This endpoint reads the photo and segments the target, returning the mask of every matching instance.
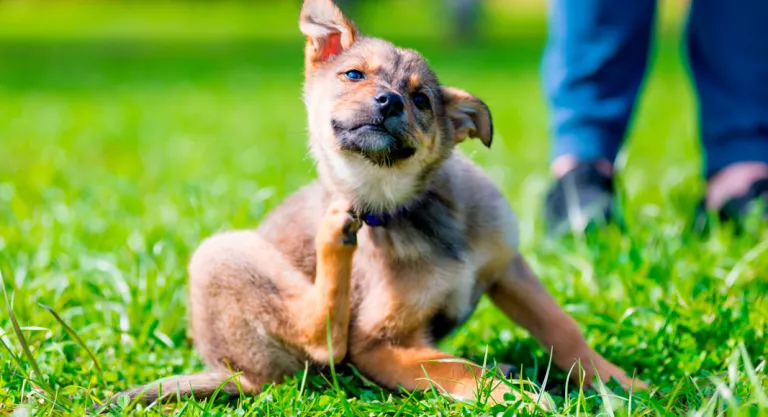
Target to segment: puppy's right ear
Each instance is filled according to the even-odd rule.
[[[467,137],[480,139],[485,146],[490,148],[493,136],[493,125],[490,111],[484,102],[471,94],[465,91],[456,88],[442,86],[441,91],[447,115],[454,127],[454,139],[456,143],[464,141]]]
[[[358,30],[352,22],[346,18],[332,0],[305,0],[300,15],[299,24],[301,32],[307,36],[307,41],[305,49],[305,72],[307,76],[319,65],[338,55],[353,44],[359,36]]]

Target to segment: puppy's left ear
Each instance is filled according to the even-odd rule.
[[[445,111],[447,116],[452,122],[454,130],[454,139],[456,143],[463,142],[467,137],[480,139],[486,147],[490,147],[493,135],[493,128],[491,114],[486,104],[481,100],[465,91],[451,87],[441,87]]]
[[[307,37],[307,43],[305,48],[306,74],[308,75],[319,65],[340,54],[357,40],[359,33],[354,24],[344,16],[340,9],[330,0],[305,0],[300,13],[299,22],[300,31]]]

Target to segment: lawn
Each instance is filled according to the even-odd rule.
[[[0,311],[0,414],[29,415],[83,414],[98,399],[157,378],[200,370],[203,364],[186,339],[186,265],[190,252],[206,237],[221,230],[255,227],[263,215],[315,175],[306,148],[305,113],[301,97],[303,39],[297,29],[298,2],[251,2],[129,3],[0,1],[0,269],[7,302]],[[704,238],[689,232],[686,224],[701,194],[694,95],[680,56],[680,12],[677,2],[665,1],[653,66],[625,152],[619,182],[629,230],[606,228],[593,234],[554,241],[544,237],[540,201],[549,183],[547,172],[547,116],[538,75],[544,32],[543,5],[532,1],[493,1],[484,15],[482,39],[470,44],[446,42],[438,2],[390,0],[368,3],[354,13],[363,31],[424,52],[444,84],[458,85],[484,98],[493,113],[497,133],[491,151],[471,142],[461,149],[486,169],[520,216],[522,249],[551,292],[581,324],[591,344],[605,356],[653,384],[650,393],[626,393],[611,384],[612,392],[597,392],[564,385],[563,373],[552,369],[547,376],[548,353],[485,300],[469,322],[440,344],[446,350],[481,362],[484,358],[522,365],[525,376],[550,390],[560,415],[768,415],[768,343],[768,230],[757,222],[739,236],[723,226]],[[498,415],[506,410],[498,405],[453,403],[429,393],[384,392],[348,368],[341,368],[336,386],[328,375],[296,375],[256,397],[175,404],[142,411],[133,407],[114,414],[235,415]]]

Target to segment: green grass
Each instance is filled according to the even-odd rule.
[[[0,308],[0,414],[16,408],[20,415],[81,414],[99,398],[158,378],[202,369],[201,361],[186,340],[186,262],[191,251],[206,237],[223,229],[255,227],[266,212],[315,175],[306,151],[305,116],[301,100],[302,42],[296,23],[298,3],[48,3],[1,2],[0,7],[0,268],[9,308]],[[549,241],[542,234],[540,199],[547,186],[547,118],[537,73],[544,32],[542,8],[521,1],[518,9],[497,1],[488,15],[485,40],[473,45],[451,45],[443,40],[445,25],[433,18],[437,5],[403,0],[371,4],[358,13],[362,30],[423,51],[445,84],[456,84],[484,98],[494,114],[497,135],[491,152],[474,143],[461,148],[486,169],[520,215],[522,249],[555,297],[580,322],[591,344],[615,363],[638,372],[655,387],[649,393],[604,395],[563,385],[563,373],[552,369],[547,381],[560,415],[768,415],[766,333],[768,329],[768,232],[758,223],[740,237],[722,228],[706,239],[689,233],[685,227],[701,192],[693,94],[679,55],[679,15],[667,8],[655,61],[622,162],[626,166],[620,179],[629,230],[625,235],[610,227],[586,238]],[[345,367],[335,377],[299,374],[253,398],[182,403],[148,411],[188,415],[505,415],[503,407],[452,403],[431,393],[385,393]],[[549,357],[528,334],[508,321],[485,300],[471,320],[441,345],[448,351],[479,361],[495,360],[524,365],[526,377],[543,384]],[[400,28],[388,23],[398,10],[406,10]]]

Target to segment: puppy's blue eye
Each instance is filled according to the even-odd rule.
[[[358,81],[364,79],[364,75],[361,71],[357,70],[350,70],[345,73],[345,76],[350,80],[354,81]]]

